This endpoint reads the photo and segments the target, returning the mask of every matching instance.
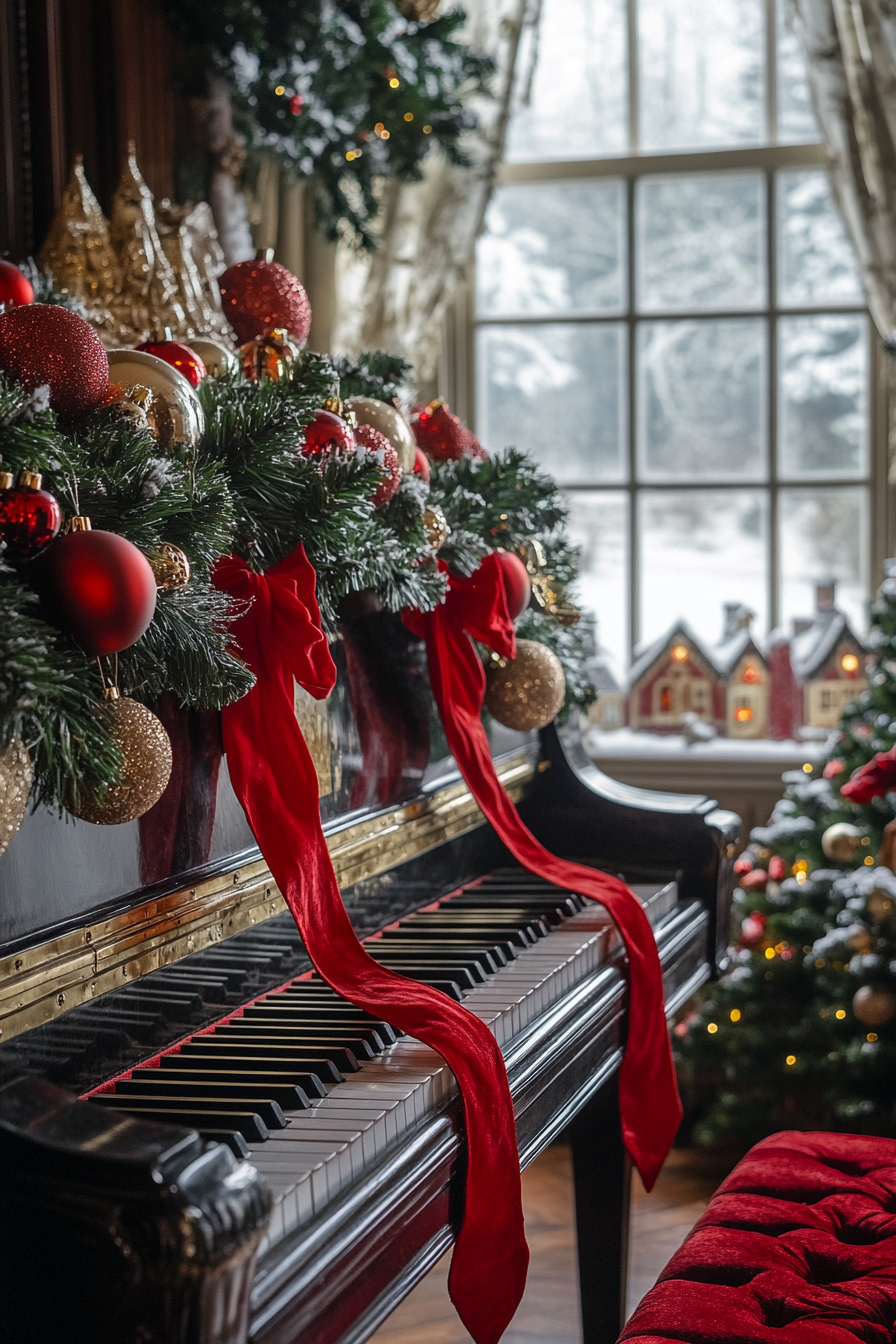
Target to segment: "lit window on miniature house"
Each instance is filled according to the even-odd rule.
[[[841,659],[841,666],[844,672],[849,676],[854,676],[859,668],[859,659],[857,655],[853,653],[846,653]]]
[[[665,713],[672,713],[674,710],[674,690],[669,684],[659,687],[659,704],[660,712]]]
[[[753,712],[751,708],[746,705],[742,704],[735,709],[734,717],[738,723],[745,723],[750,721],[753,717]]]
[[[748,664],[743,671],[742,678],[745,683],[750,684],[757,684],[760,680],[760,674],[758,668],[752,664]]]
[[[688,657],[688,650],[686,646],[682,645],[677,645],[672,650],[672,656],[676,661],[681,662],[686,661]]]

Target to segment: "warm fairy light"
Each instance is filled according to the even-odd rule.
[[[389,80],[389,84],[390,88],[397,89],[400,85],[400,80],[396,77],[394,77]]]
[[[414,114],[411,112],[406,112],[403,117],[404,121],[409,123],[414,120]]]
[[[385,128],[383,122],[379,122],[374,125],[374,130],[377,135],[380,135]]]
[[[798,871],[795,875],[796,879],[801,885],[807,881],[807,873],[804,871]]]
[[[779,944],[775,945],[774,950],[776,954],[781,954],[788,949],[788,944],[785,942],[780,942]]]
[[[743,681],[749,684],[753,684],[759,681],[759,671],[754,665],[749,664],[744,668],[743,675]]]
[[[285,87],[282,85],[278,85],[274,91],[276,96],[283,96],[285,93]]]
[[[785,1062],[788,1066],[792,1066],[796,1064],[797,1060],[796,1055],[788,1055]]]
[[[835,1018],[838,1020],[844,1020],[846,1017],[846,1011],[842,1008],[838,1008],[835,1013]]]
[[[752,719],[753,715],[752,710],[744,706],[740,706],[735,712],[735,718],[739,723],[747,722]]]
[[[846,653],[841,659],[841,666],[844,671],[850,674],[855,673],[859,667],[859,657],[853,653]]]
[[[877,1032],[869,1032],[866,1036],[866,1041],[870,1043],[874,1043],[878,1041],[879,1038]]]
[[[677,661],[683,661],[687,659],[688,655],[688,650],[686,646],[682,645],[677,645],[672,650],[672,657]]]
[[[813,770],[812,764],[807,762],[803,764],[802,768],[803,772],[807,774],[811,774]]]
[[[767,959],[772,960],[775,956],[775,950],[772,946],[765,949],[765,955]]]
[[[354,160],[356,157],[360,157],[360,151],[348,150],[345,155],[346,160],[350,162]]]
[[[385,129],[380,132],[380,138],[387,141],[390,137],[390,132]]]
[[[801,859],[794,862],[793,867],[793,873],[808,872],[808,861],[804,859]]]
[[[715,1022],[711,1022],[707,1024],[707,1030],[709,1034],[716,1034],[718,1030],[718,1026]]]
[[[742,1017],[741,1010],[735,1008],[730,1011],[730,1020],[734,1023],[738,1022]]]
[[[864,859],[864,864],[867,866],[873,866],[875,861],[873,856],[867,855]]]
[[[422,129],[424,135],[429,135],[433,129],[430,125],[424,125]]]

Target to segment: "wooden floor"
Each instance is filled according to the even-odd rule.
[[[526,1294],[501,1344],[581,1344],[576,1264],[571,1161],[568,1147],[556,1144],[540,1156],[522,1176],[527,1235],[532,1256]],[[671,1154],[653,1191],[647,1196],[636,1175],[633,1180],[633,1203],[628,1308],[630,1314],[705,1207],[724,1173],[688,1150],[676,1150]],[[447,1254],[371,1338],[371,1344],[466,1344],[471,1339],[451,1308],[446,1286],[449,1258]]]

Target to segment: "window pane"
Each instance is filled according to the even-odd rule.
[[[638,526],[640,566],[640,641],[643,645],[665,633],[677,619],[684,618],[699,636],[713,643],[721,640],[724,602],[741,602],[756,614],[756,630],[763,631],[767,622],[767,560],[768,504],[766,492],[756,490],[645,491],[639,495]]]
[[[832,196],[827,172],[823,169],[780,172],[776,177],[778,248],[778,277],[779,303],[784,306],[818,306],[829,304],[863,303],[862,289],[855,254]]]
[[[626,353],[625,327],[615,323],[537,324],[480,327],[477,334],[477,431],[488,449],[497,450],[511,444],[530,450],[561,483],[623,480],[627,476],[625,442],[627,436]]]
[[[812,107],[804,61],[797,39],[788,26],[786,14],[786,0],[776,0],[777,123],[777,136],[780,143],[815,143],[819,138],[817,125]]]
[[[570,510],[569,531],[572,542],[581,548],[580,569],[576,587],[577,600],[584,609],[596,615],[598,644],[608,653],[612,671],[620,681],[628,664],[629,637],[628,622],[628,573],[629,529],[628,496],[622,492],[601,492],[587,490],[568,493],[565,500]]]
[[[628,145],[626,0],[543,0],[538,35],[528,50],[521,50],[516,103],[509,130],[506,157],[510,162],[586,158],[625,152]],[[537,54],[534,73],[530,80],[533,59]]]
[[[638,36],[640,140],[641,149],[686,149],[696,147],[763,143],[765,139],[764,42],[763,0],[652,0],[638,0]]]
[[[779,320],[779,470],[782,475],[817,476],[852,476],[864,473],[867,468],[868,412],[868,327],[864,316],[830,316],[788,317]]]
[[[764,305],[766,295],[765,232],[765,178],[758,173],[700,174],[691,176],[646,177],[636,185],[637,273],[637,300],[640,310],[678,310],[755,308]]]
[[[847,613],[857,632],[866,629],[868,530],[868,498],[866,490],[860,487],[804,488],[783,490],[779,497],[780,607],[783,621],[811,617],[815,606],[814,588],[817,581],[833,577],[837,580],[836,606]]]
[[[620,182],[516,185],[501,187],[495,193],[487,215],[486,232],[478,241],[476,275],[477,309],[480,314],[502,316],[529,313],[617,312],[625,308],[627,285],[625,273],[626,238],[624,185]]]
[[[638,471],[648,480],[692,480],[709,475],[725,479],[757,479],[764,473],[766,458],[766,322],[761,319],[725,319],[721,320],[655,321],[638,324]]]

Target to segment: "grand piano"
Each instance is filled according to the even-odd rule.
[[[229,785],[216,717],[160,705],[176,750],[172,784],[156,808],[132,825],[104,829],[39,813],[29,817],[0,863],[0,1184],[3,1212],[0,1263],[7,1336],[21,1344],[288,1344],[349,1344],[366,1339],[449,1246],[462,1208],[464,1144],[456,1084],[438,1055],[341,1001],[316,976]],[[464,1001],[495,1033],[507,1061],[523,1166],[561,1135],[573,1146],[584,1341],[599,1344],[616,1340],[624,1301],[629,1170],[619,1134],[616,1079],[625,1044],[627,995],[623,949],[603,909],[532,877],[511,862],[449,758],[428,688],[423,647],[386,612],[346,614],[334,650],[340,678],[323,708],[297,691],[296,711],[317,764],[327,841],[355,929],[381,961]],[[740,821],[707,798],[647,792],[612,781],[587,760],[575,725],[554,725],[535,738],[492,730],[495,767],[535,835],[553,851],[624,876],[644,903],[658,939],[669,1016],[725,964],[732,867]]]

